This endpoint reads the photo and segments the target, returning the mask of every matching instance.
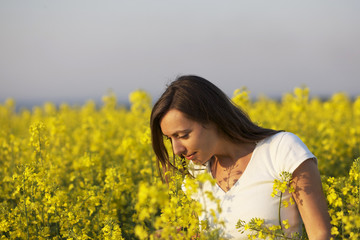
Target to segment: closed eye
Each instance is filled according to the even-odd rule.
[[[189,135],[188,133],[185,134],[181,136],[177,136],[179,137],[177,138],[186,139],[190,136]]]
[[[180,131],[182,132],[181,134],[178,132],[175,133],[170,136],[172,137],[166,136],[168,135],[163,135],[163,136],[166,140],[170,140],[171,142],[172,138],[181,139],[185,139],[189,138],[189,135],[191,131],[189,130],[186,131]]]

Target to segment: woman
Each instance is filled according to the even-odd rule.
[[[212,191],[213,195],[221,201],[222,212],[217,214],[225,223],[223,231],[226,238],[235,239],[246,239],[246,233],[242,234],[235,226],[239,219],[247,221],[254,217],[265,219],[265,223],[277,225],[279,221],[279,215],[278,211],[279,199],[271,197],[274,179],[280,179],[280,175],[283,171],[290,172],[293,178],[292,184],[295,190],[292,196],[297,204],[281,209],[280,219],[289,219],[290,227],[287,232],[301,232],[301,220],[304,223],[309,239],[329,239],[331,227],[325,199],[322,190],[320,176],[317,166],[317,160],[300,139],[292,133],[277,131],[260,127],[251,122],[247,115],[234,105],[224,93],[209,81],[200,77],[190,75],[180,77],[171,83],[153,107],[151,119],[152,144],[159,163],[159,168],[164,171],[174,166],[170,163],[168,154],[163,141],[164,136],[170,140],[175,154],[205,168],[217,182],[216,186],[205,185],[206,190]],[[291,194],[287,192],[282,198],[288,200]]]

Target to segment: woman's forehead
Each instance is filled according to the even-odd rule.
[[[170,135],[174,132],[178,131],[182,131],[190,127],[195,123],[194,121],[189,119],[185,114],[180,111],[176,109],[170,109],[164,116],[160,121],[160,125],[162,132],[166,135],[170,134]]]

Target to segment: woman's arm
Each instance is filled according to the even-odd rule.
[[[292,185],[295,190],[293,197],[296,202],[310,240],[317,240],[330,239],[331,235],[331,230],[330,217],[328,211],[327,203],[322,189],[322,185],[320,176],[315,159],[307,159],[294,171]]]

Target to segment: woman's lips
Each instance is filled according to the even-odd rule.
[[[185,156],[185,158],[187,158],[189,160],[193,160],[196,153],[196,152],[189,155]]]

